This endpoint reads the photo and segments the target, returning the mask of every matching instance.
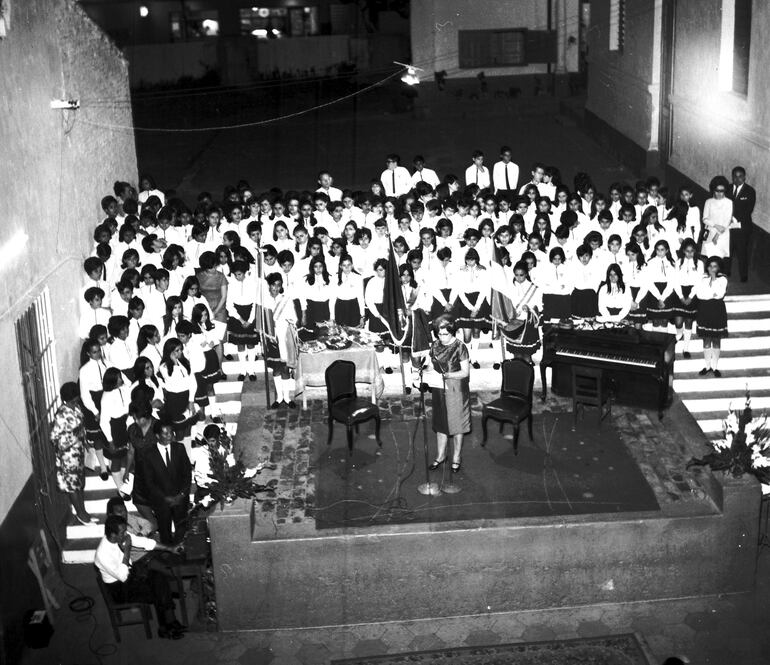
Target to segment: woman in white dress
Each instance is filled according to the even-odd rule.
[[[722,259],[723,273],[729,276],[729,258],[730,238],[729,229],[733,219],[733,202],[726,195],[726,191],[729,186],[727,179],[723,176],[716,176],[710,183],[711,198],[707,199],[704,205],[703,218],[703,225],[707,232],[702,245],[701,254],[708,257],[716,256]]]

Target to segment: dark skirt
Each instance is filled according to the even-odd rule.
[[[205,351],[204,354],[205,362],[204,369],[200,372],[196,374],[196,376],[200,375],[208,384],[213,384],[219,381],[222,375],[221,366],[216,352],[213,348]]]
[[[252,322],[249,326],[244,326],[239,320],[234,317],[229,317],[227,324],[228,341],[233,344],[253,346],[257,344],[260,339],[256,330],[256,322]],[[251,314],[253,305],[248,304],[246,305],[235,305],[236,310],[242,319],[248,320]]]
[[[120,470],[123,462],[126,458],[128,451],[127,415],[120,418],[114,418],[110,420],[110,429],[112,437],[112,442],[105,444],[102,451],[105,458],[110,460],[110,471],[114,472]]]
[[[571,316],[574,318],[589,318],[597,316],[598,312],[598,293],[592,289],[574,289],[570,297],[571,303]]]
[[[672,312],[677,317],[681,317],[685,319],[694,319],[697,314],[697,301],[694,297],[690,305],[685,305],[682,300],[676,295]],[[685,298],[689,297],[694,287],[692,286],[682,286],[681,288],[683,297]]]
[[[631,310],[628,315],[628,319],[637,324],[644,324],[647,320],[647,313],[643,302],[637,304],[640,306],[635,310]],[[630,286],[632,301],[637,302],[636,298],[641,288],[637,286]]]
[[[528,319],[522,327],[516,331],[514,337],[510,337],[503,332],[507,350],[515,355],[523,355],[530,356],[536,352],[541,346],[539,328]]]
[[[444,306],[438,300],[434,298],[432,302],[431,308],[429,316],[430,320],[433,321],[438,317],[446,313]],[[451,293],[451,289],[447,288],[448,289],[441,289],[441,293],[448,302]],[[452,304],[453,303],[449,303],[451,308]]]
[[[357,297],[352,299],[344,300],[337,299],[335,303],[334,319],[338,325],[350,327],[358,327],[362,316],[359,306]]]
[[[164,389],[164,412],[167,420],[176,425],[184,424],[187,420],[186,411],[189,405],[190,399],[189,391],[179,392],[170,392]]]
[[[654,320],[667,319],[672,316],[674,306],[678,299],[673,292],[665,299],[662,307],[653,294],[648,293],[645,298],[646,304],[646,308],[649,318]],[[656,288],[662,292],[667,286],[667,282],[655,282]]]
[[[571,306],[571,295],[543,294],[543,317],[545,320],[570,318],[572,313]]]
[[[320,322],[327,321],[330,319],[329,301],[319,301],[307,300],[306,329],[315,330]]]
[[[446,389],[432,388],[432,427],[434,432],[449,436],[467,433],[471,431],[470,402],[469,379],[451,379],[446,382]]]
[[[209,395],[208,397],[209,384],[203,377],[203,372],[195,373],[196,383],[196,391],[194,397],[194,402],[201,407],[205,407],[210,404]]]
[[[491,330],[491,306],[487,300],[481,305],[475,317],[471,316],[471,311],[465,306],[459,297],[454,306],[457,327],[478,330],[487,331]],[[468,301],[475,305],[480,296],[478,292],[465,293]]]
[[[96,450],[102,450],[105,442],[105,438],[100,426],[99,418],[92,413],[89,409],[83,408],[85,433],[86,437],[86,442]],[[91,397],[98,410],[100,407],[103,391],[90,391]]]
[[[727,321],[727,314],[724,300],[720,299],[710,299],[706,300],[698,300],[696,321],[697,323],[697,333],[702,338],[724,338],[728,336]]]

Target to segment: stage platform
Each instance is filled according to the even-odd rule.
[[[533,443],[522,428],[519,456],[512,456],[512,442],[492,427],[486,449],[480,448],[479,405],[494,395],[482,393],[473,397],[474,431],[467,439],[463,470],[452,479],[463,491],[455,496],[431,498],[416,493],[414,486],[424,475],[421,433],[413,450],[410,441],[419,409],[417,396],[381,399],[383,452],[379,455],[368,425],[362,425],[352,457],[348,457],[343,428],[339,425],[330,451],[325,444],[326,403],[312,399],[308,411],[266,411],[260,393],[244,392],[237,441],[248,461],[269,456],[275,461],[276,498],[255,502],[237,502],[209,517],[220,629],[239,630],[350,624],[748,591],[753,583],[760,495],[755,481],[717,478],[702,469],[684,470],[687,459],[702,452],[703,434],[677,397],[661,423],[655,413],[615,405],[604,438],[595,432],[590,455],[578,454],[596,417],[590,413],[573,434],[568,400],[550,396],[545,405],[536,400]],[[601,511],[580,508],[578,500],[593,501],[603,491]],[[547,435],[555,423],[560,434],[546,456]],[[499,502],[518,510],[500,510]],[[538,509],[526,504],[528,494]]]

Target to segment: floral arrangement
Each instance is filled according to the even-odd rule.
[[[219,502],[222,509],[226,503],[232,503],[236,498],[253,499],[261,492],[273,493],[275,482],[264,485],[255,482],[254,477],[264,468],[276,468],[265,461],[252,468],[246,468],[241,459],[235,457],[232,439],[224,429],[220,427],[221,433],[219,439],[210,443],[201,437],[193,441],[193,446],[200,446],[207,449],[209,458],[209,473],[210,483],[208,487],[209,495],[202,503],[209,504]]]
[[[763,486],[763,493],[770,493],[770,434],[766,413],[756,417],[751,407],[750,395],[747,391],[743,410],[737,411],[731,407],[723,423],[723,438],[711,442],[712,450],[702,458],[692,458],[686,466],[709,466],[713,471],[722,470],[738,478],[747,473],[755,476]]]

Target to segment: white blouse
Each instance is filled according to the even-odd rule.
[[[646,270],[647,286],[649,293],[659,300],[665,300],[674,290],[674,286],[677,280],[678,274],[676,266],[671,264],[666,258],[662,258],[655,256],[648,261]],[[655,284],[665,282],[665,286],[662,291]]]
[[[189,400],[192,401],[197,388],[197,383],[194,375],[186,370],[182,364],[174,364],[170,375],[165,363],[161,363],[157,373],[163,383],[165,390],[171,393],[182,393],[189,390]]]
[[[98,416],[99,412],[90,393],[103,391],[102,379],[107,367],[104,361],[90,359],[79,369],[79,380],[81,400],[83,404],[94,416]]]
[[[708,275],[701,279],[699,283],[695,286],[694,293],[696,297],[700,300],[719,299],[723,299],[726,293],[728,282],[726,276],[719,276],[712,280]]]
[[[122,340],[118,338],[114,338],[112,342],[108,343],[105,348],[105,358],[108,364],[119,369],[124,370],[132,368],[137,357],[137,353],[136,346],[131,344],[128,339]]]
[[[130,387],[125,383],[122,387],[109,391],[105,391],[102,396],[100,412],[100,427],[105,436],[108,441],[112,441],[112,435],[110,423],[112,419],[117,419],[128,415],[130,400]]]
[[[352,272],[349,274],[342,273],[341,280],[332,280],[332,300],[349,300],[358,299],[360,313],[363,313],[365,305],[364,296],[364,286],[362,276]],[[332,302],[329,308],[333,310]],[[336,281],[340,281],[339,285]]]
[[[600,315],[606,320],[615,322],[620,321],[626,317],[630,311],[632,300],[629,287],[627,287],[622,291],[613,285],[608,292],[607,285],[603,284],[600,288],[598,294],[598,307]],[[619,309],[620,311],[616,314],[611,314],[609,308]]]

